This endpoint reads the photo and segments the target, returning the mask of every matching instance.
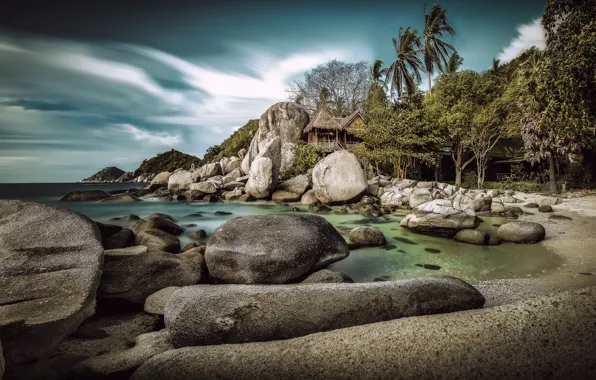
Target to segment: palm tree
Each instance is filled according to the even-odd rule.
[[[399,99],[405,93],[410,94],[414,93],[417,85],[421,79],[421,71],[424,69],[423,64],[419,56],[422,46],[418,30],[409,27],[405,29],[400,28],[399,31],[398,39],[393,38],[392,40],[397,57],[389,67],[386,77],[386,82],[391,82],[391,93],[397,92]]]
[[[493,61],[491,71],[495,73],[497,73],[499,71],[500,67],[500,60],[496,58],[493,58]]]
[[[447,74],[454,73],[458,71],[460,67],[463,63],[463,58],[456,52],[455,52],[450,56],[444,71],[443,72]]]
[[[370,70],[371,80],[371,86],[369,92],[372,93],[379,89],[385,90],[387,85],[383,82],[383,78],[388,74],[388,69],[383,67],[383,61],[379,59],[376,59]]]
[[[431,77],[436,66],[442,72],[448,63],[449,51],[455,53],[456,50],[454,46],[442,39],[445,32],[453,37],[455,33],[454,29],[447,22],[446,10],[442,8],[437,4],[433,4],[430,13],[426,13],[426,5],[425,3],[424,12],[424,62],[426,70],[428,74],[429,91],[430,93],[432,84]]]

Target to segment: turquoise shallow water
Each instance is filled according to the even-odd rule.
[[[432,274],[452,275],[472,282],[499,278],[530,277],[542,275],[560,264],[558,257],[540,244],[527,245],[503,244],[496,246],[478,246],[459,243],[449,239],[417,234],[398,226],[402,217],[397,215],[388,216],[389,222],[381,223],[354,214],[320,214],[336,227],[352,228],[363,225],[370,225],[379,228],[387,238],[388,245],[384,247],[375,247],[353,250],[348,258],[333,264],[330,268],[347,274],[357,281],[370,281],[380,276],[387,276],[394,279],[416,277]],[[132,204],[110,204],[90,202],[59,202],[60,198],[70,191],[78,190],[102,189],[106,191],[136,187],[130,184],[100,185],[72,184],[1,184],[0,189],[0,199],[23,199],[68,208],[86,215],[94,220],[129,227],[133,222],[110,221],[111,218],[133,214],[143,217],[156,212],[172,215],[182,227],[195,223],[180,238],[182,246],[192,240],[186,236],[197,229],[203,229],[210,235],[227,219],[239,216],[290,212],[287,206],[249,203],[245,204],[229,203],[212,204],[169,202],[149,200]],[[503,224],[509,220],[484,217],[485,221],[478,228],[495,235],[497,228],[492,224]],[[213,215],[217,211],[231,211],[232,215]],[[200,212],[203,217],[188,217],[187,215]],[[298,205],[305,213],[308,207]]]

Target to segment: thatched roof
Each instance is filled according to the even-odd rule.
[[[360,114],[359,110],[346,117],[334,117],[330,115],[326,110],[322,110],[316,115],[310,116],[310,120],[303,132],[307,133],[311,132],[314,128],[324,130],[337,130],[342,131],[346,129],[351,123]]]

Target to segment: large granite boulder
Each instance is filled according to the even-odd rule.
[[[596,326],[594,322],[596,306],[596,287],[530,299],[507,305],[460,312],[399,319],[336,330],[287,340],[243,344],[190,347],[170,351],[154,357],[141,366],[133,375],[132,380],[161,379],[165,380],[232,379],[360,379],[500,379],[521,378],[531,380],[554,379],[584,379],[595,378],[594,351],[596,347]]]
[[[162,172],[158,174],[152,179],[151,184],[163,184],[167,185],[168,184],[171,173],[166,171],[167,172]]]
[[[201,268],[187,257],[166,252],[148,252],[125,259],[105,263],[104,270],[99,287],[98,298],[113,299],[125,301],[135,304],[143,305],[148,297],[159,290],[172,286],[186,286],[198,283],[201,278]]]
[[[480,219],[462,212],[448,215],[421,211],[416,211],[405,216],[400,223],[400,226],[419,232],[439,235],[452,236],[460,230],[469,229],[474,229],[478,227],[480,223]]]
[[[301,106],[292,102],[282,102],[272,105],[261,117],[259,123],[259,127],[251,142],[250,146],[243,159],[241,167],[244,173],[249,174],[253,162],[266,146],[275,138],[279,138],[279,145],[277,145],[275,155],[279,157],[279,162],[278,167],[281,171],[287,167],[282,167],[282,163],[291,162],[286,158],[282,157],[282,149],[285,145],[294,143],[302,137],[303,129],[308,124],[309,118],[308,112]],[[286,147],[283,152],[293,151]]]
[[[241,167],[242,161],[237,157],[232,157],[229,162],[226,166],[224,170],[224,174],[228,174],[234,171],[234,170],[238,170],[241,171]]]
[[[173,293],[182,287],[176,286],[171,286],[162,289],[154,293],[147,297],[144,306],[144,311],[150,314],[163,315],[165,312],[165,306],[170,297]]]
[[[180,242],[177,237],[163,231],[163,230],[153,228],[151,229],[145,230],[136,235],[135,241],[136,245],[142,245],[147,247],[149,251],[163,251],[173,253],[178,253],[180,250]]]
[[[66,336],[73,332],[83,321],[94,313],[95,295],[100,278],[103,259],[103,250],[99,229],[96,224],[87,218],[69,210],[21,201],[0,201],[0,339],[4,348],[4,356],[8,365],[36,360],[51,354]]]
[[[90,190],[86,191],[74,191],[67,194],[59,200],[62,201],[71,201],[69,202],[78,201],[97,201],[111,197],[111,195],[101,190]]]
[[[201,178],[205,179],[219,175],[223,174],[221,164],[216,162],[217,163],[213,163],[207,164],[203,166],[198,170],[198,174],[199,174]]]
[[[165,307],[165,323],[175,347],[216,344],[239,343],[285,339],[323,331],[411,316],[450,312],[482,307],[485,299],[475,288],[461,280],[450,277],[427,277],[393,282],[379,282],[348,284],[303,284],[258,286],[252,285],[202,285],[183,288],[172,294]]]
[[[281,190],[276,190],[272,195],[272,201],[276,203],[280,203],[295,202],[299,201],[301,199],[301,195],[299,195],[295,193],[290,192]]]
[[[123,194],[121,195],[117,195],[106,198],[99,200],[99,202],[104,203],[135,203],[141,201],[141,199],[134,195],[130,194]]]
[[[559,204],[562,202],[561,198],[557,197],[541,196],[537,196],[536,199],[536,203],[540,206],[551,206]]]
[[[203,181],[205,182],[194,183],[190,185],[190,190],[195,190],[205,194],[215,194],[219,190],[219,186],[214,182],[210,181]]]
[[[475,229],[465,229],[457,232],[454,237],[456,241],[470,244],[483,245],[489,243],[490,236],[486,232]]]
[[[259,154],[251,164],[247,182],[245,188],[246,193],[257,199],[265,198],[269,196],[272,191],[276,189],[280,169],[281,157],[279,151],[280,138],[276,137],[270,141],[267,145],[263,147]]]
[[[356,157],[351,153],[345,150],[341,150],[331,154],[320,161],[315,165],[312,175],[313,187],[316,196],[321,202],[326,204],[341,203],[346,203],[358,201],[363,194],[365,194],[368,188],[368,184],[365,173]]]
[[[131,230],[136,234],[140,234],[140,233],[149,229],[158,229],[163,231],[169,234],[175,235],[179,235],[185,231],[185,229],[174,222],[172,218],[167,215],[157,214],[153,214],[145,219],[141,219],[136,222],[131,226]]]
[[[107,238],[102,238],[102,243],[105,250],[122,249],[130,246],[135,240],[135,234],[129,229],[122,229],[111,236]]]
[[[310,189],[301,197],[300,201],[302,204],[311,205],[315,204],[319,202],[318,198],[317,198],[314,190]]]
[[[284,191],[296,194],[300,197],[305,193],[310,186],[310,179],[308,175],[299,175],[289,179],[278,184],[277,189],[279,191]]]
[[[500,226],[497,232],[497,236],[504,241],[516,243],[535,243],[544,240],[545,236],[545,229],[541,224],[530,222],[524,222],[516,221],[504,224]]]
[[[168,190],[172,193],[190,189],[190,184],[195,183],[200,181],[201,177],[198,173],[186,170],[177,170],[171,174],[168,180]]]
[[[208,242],[205,255],[205,260],[211,276],[229,283],[264,284],[286,283],[299,281],[303,277],[349,255],[349,250],[345,241],[333,226],[322,217],[307,215],[283,214],[285,215],[264,215],[240,217],[228,220],[217,229]]]

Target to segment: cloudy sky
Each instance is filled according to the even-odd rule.
[[[97,1],[74,2],[22,0],[0,12],[0,182],[71,182],[90,175],[106,166],[117,166],[125,170],[134,170],[143,159],[172,148],[201,157],[209,146],[217,144],[250,119],[257,118],[272,104],[287,99],[286,85],[314,66],[335,59],[353,62],[380,58],[387,63],[393,59],[391,37],[396,36],[400,26],[422,27],[424,1],[258,1],[166,1],[159,5],[121,0],[117,2]],[[465,69],[486,70],[495,56],[506,62],[532,45],[545,44],[539,21],[546,0],[441,0],[458,35],[452,40],[464,59]]]

